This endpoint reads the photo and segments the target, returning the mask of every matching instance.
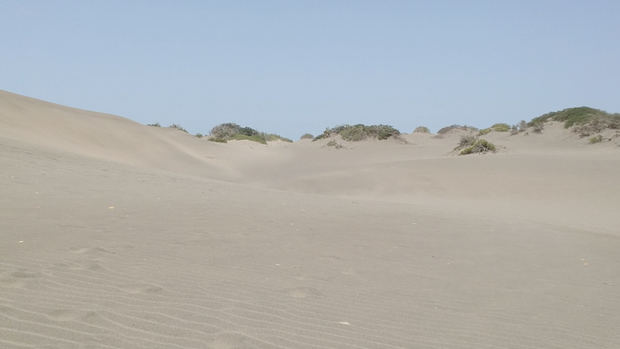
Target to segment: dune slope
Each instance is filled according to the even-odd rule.
[[[620,163],[616,148],[586,146],[560,135],[535,151],[527,145],[537,141],[499,136],[495,141],[506,148],[497,154],[464,158],[449,154],[458,138],[411,135],[407,144],[395,142],[349,144],[339,151],[315,142],[261,145],[245,142],[217,144],[193,138],[173,130],[149,128],[122,118],[63,107],[3,92],[0,96],[0,271],[0,348],[388,348],[616,348],[620,346],[620,254],[618,208]]]

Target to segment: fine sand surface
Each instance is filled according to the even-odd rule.
[[[591,145],[557,125],[549,125],[543,134],[515,135],[492,133],[485,137],[500,147],[496,154],[457,156],[452,152],[461,134],[457,132],[440,137],[424,134],[403,135],[405,141],[342,142],[343,150],[325,146],[327,141],[261,144],[244,141],[218,144],[171,129],[144,126],[120,117],[74,109],[0,91],[0,348],[598,348],[620,348],[620,149],[616,141]]]

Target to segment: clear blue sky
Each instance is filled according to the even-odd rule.
[[[480,127],[503,121],[512,123],[566,107],[586,105],[620,113],[620,1],[387,1],[294,1],[30,1],[0,0],[0,89],[77,107],[121,115],[143,123],[180,123],[192,132],[206,133],[216,124],[230,121],[295,138],[305,132],[318,133],[326,127],[346,123],[388,123],[407,133],[420,124],[435,130],[448,124],[465,123]]]

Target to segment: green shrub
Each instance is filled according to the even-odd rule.
[[[234,123],[225,123],[214,127],[211,131],[211,135],[210,140],[217,142],[225,143],[230,140],[247,140],[257,142],[263,144],[267,144],[268,141],[274,141],[279,140],[287,142],[292,142],[292,140],[278,135],[261,132],[249,127],[242,127]]]
[[[477,153],[495,152],[497,150],[496,149],[495,145],[483,139],[478,139],[471,145],[465,148],[460,151],[459,155],[465,155]]]
[[[593,137],[592,136],[589,140],[589,143],[592,144],[599,143],[603,141],[603,137],[602,135],[598,135]]]
[[[412,132],[415,133],[430,133],[430,129],[427,127],[423,126],[419,126]]]
[[[447,133],[454,130],[470,131],[474,132],[479,130],[480,129],[470,126],[462,125],[458,125],[454,125],[448,126],[441,129],[437,132],[439,136],[440,135]]]
[[[204,137],[202,136],[204,135],[200,133],[196,133],[195,136],[195,137],[200,138]]]
[[[314,139],[314,136],[312,134],[306,133],[304,134],[300,137],[301,140],[308,139]]]
[[[241,134],[241,126],[234,123],[225,123],[217,126],[213,127],[210,133],[212,137],[220,139],[225,139],[230,138],[236,135]]]
[[[160,127],[162,126],[158,123],[153,123],[151,124],[147,124],[147,126],[156,127]]]
[[[369,126],[361,124],[355,125],[343,125],[332,128],[328,128],[320,135],[314,138],[315,141],[320,139],[327,138],[334,135],[340,135],[345,141],[359,141],[371,138],[376,138],[380,140],[383,140],[400,135],[399,131],[393,127],[388,125],[371,125]]]

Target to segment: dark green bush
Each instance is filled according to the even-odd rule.
[[[314,136],[312,134],[306,133],[304,134],[300,137],[301,140],[306,139],[314,139]]]

